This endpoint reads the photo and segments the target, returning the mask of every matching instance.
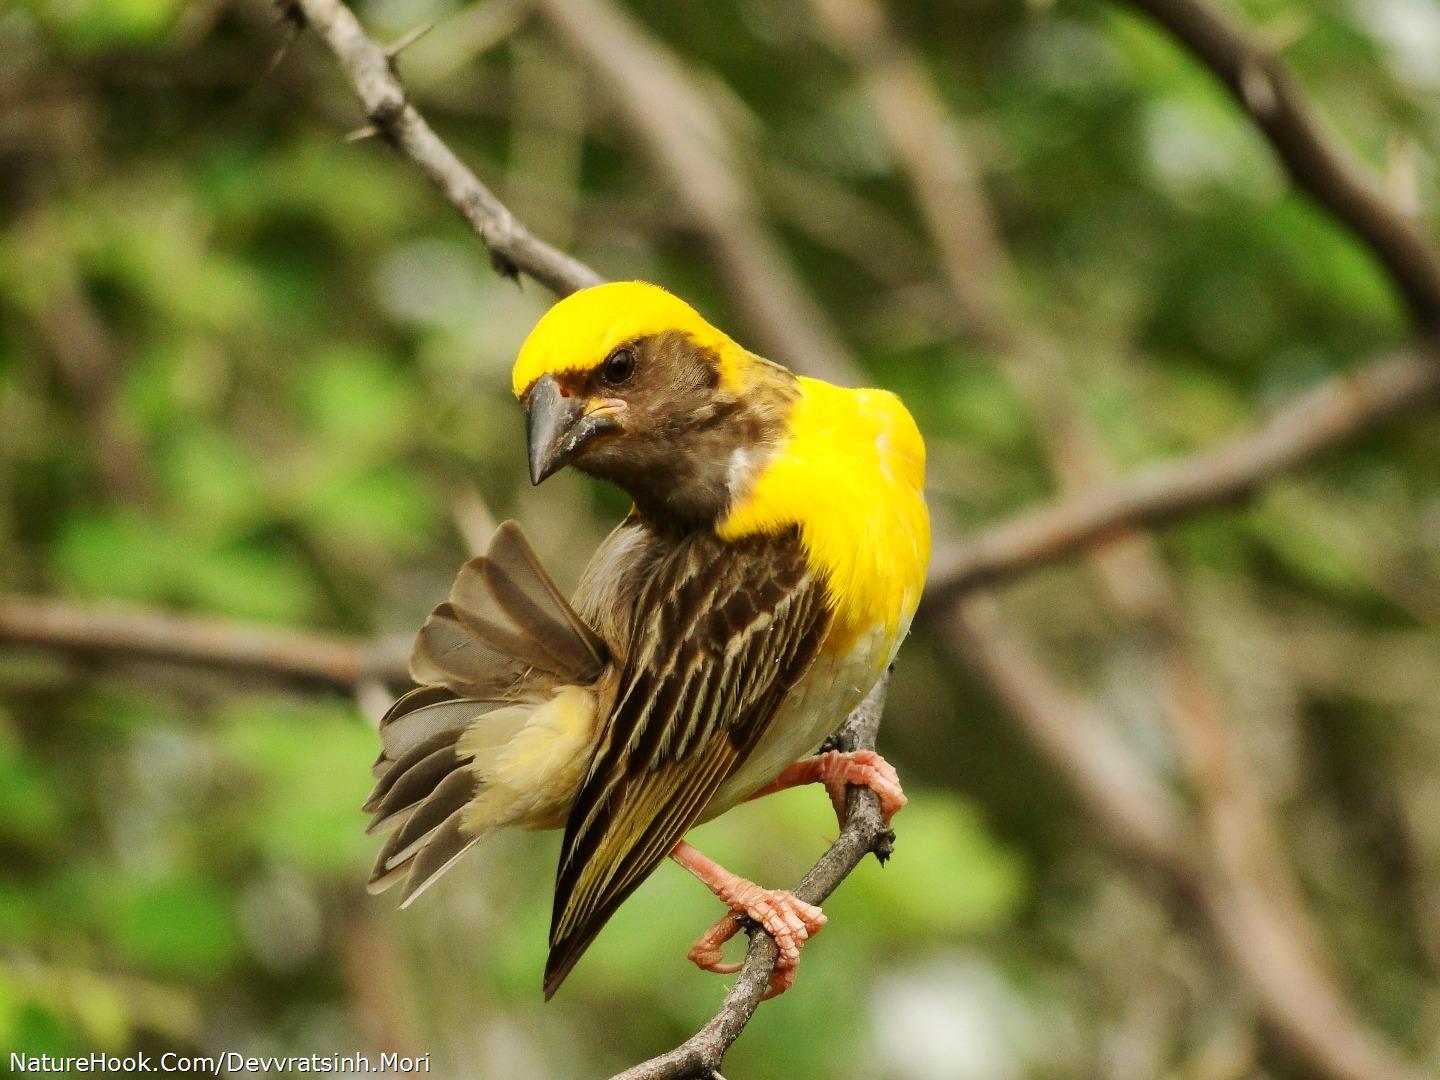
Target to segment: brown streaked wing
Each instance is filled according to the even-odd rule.
[[[685,537],[659,567],[642,596],[617,702],[609,715],[567,823],[557,878],[545,994],[551,996],[610,916],[702,815],[716,791],[743,763],[769,725],[781,700],[812,664],[830,622],[823,586],[807,568],[798,529],[729,544],[705,532]]]

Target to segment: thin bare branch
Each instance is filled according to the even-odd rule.
[[[82,655],[171,661],[237,671],[262,671],[285,678],[319,682],[350,691],[364,678],[405,679],[404,660],[391,649],[352,638],[261,627],[214,618],[186,615],[116,604],[92,605],[12,596],[0,597],[0,642],[62,650]]]
[[[467,222],[488,249],[497,271],[508,276],[522,271],[561,296],[602,281],[596,271],[534,236],[440,139],[411,104],[385,49],[367,37],[348,7],[336,0],[280,0],[283,9],[301,18],[323,40],[351,80],[368,120],[402,153],[411,160]]]
[[[1069,783],[1091,818],[1125,849],[1173,876],[1190,878],[1194,872],[1186,858],[1184,813],[1175,796],[1146,770],[1133,765],[1134,753],[1092,706],[1057,684],[1026,641],[1004,620],[995,601],[983,593],[961,598],[935,620],[940,634],[958,655],[969,656],[1013,714],[1037,749]]]
[[[1161,25],[1218,77],[1272,145],[1295,183],[1346,225],[1381,261],[1421,330],[1440,328],[1440,256],[1427,232],[1388,201],[1383,185],[1329,130],[1316,113],[1290,70],[1272,51],[1201,0],[1128,0],[1129,4]]]
[[[1264,484],[1384,422],[1440,402],[1440,371],[1431,351],[1414,350],[1371,361],[1355,371],[1326,380],[1281,408],[1263,426],[1176,461],[1142,468],[1115,483],[1081,491],[987,528],[933,567],[926,605],[938,611],[963,593],[1063,559],[1130,530],[1172,522],[1210,508],[1243,499]]]

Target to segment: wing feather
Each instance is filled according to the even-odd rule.
[[[476,698],[513,696],[517,687],[592,682],[604,667],[609,655],[603,640],[580,618],[549,578],[515,521],[507,521],[498,528],[485,555],[474,557],[459,570],[448,600],[433,611],[417,636],[411,659],[411,675],[417,682],[441,685],[462,696]],[[551,678],[536,679],[536,672]]]
[[[506,521],[499,526],[487,552],[491,582],[503,582],[503,595],[497,594],[512,616],[518,619],[517,596],[526,610],[542,612],[545,617],[563,623],[570,636],[555,635],[551,642],[574,668],[598,671],[608,660],[608,650],[603,640],[573,609],[548,574],[516,521]]]
[[[620,689],[570,813],[558,871],[545,992],[550,997],[608,918],[702,815],[716,792],[746,759],[773,718],[781,700],[812,664],[831,620],[823,586],[808,569],[798,531],[728,543],[704,532],[688,536],[662,561],[640,598]]]

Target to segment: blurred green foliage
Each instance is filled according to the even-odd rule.
[[[22,0],[0,12],[0,589],[86,601],[121,600],[270,624],[403,639],[443,594],[477,524],[476,504],[522,520],[562,579],[572,580],[624,501],[571,476],[529,489],[505,370],[547,297],[498,279],[454,212],[383,145],[341,139],[362,120],[330,59],[255,0]],[[718,1005],[723,983],[684,964],[684,948],[720,912],[694,881],[665,866],[625,906],[551,1006],[538,1004],[555,837],[499,837],[406,913],[360,888],[376,843],[362,834],[375,711],[325,691],[154,664],[83,664],[7,648],[0,666],[0,1048],[320,1052],[382,1047],[434,1053],[442,1075],[583,1077],[626,1065],[685,1037]],[[1404,340],[1405,320],[1373,259],[1289,186],[1266,148],[1212,81],[1150,27],[1098,0],[1035,4],[891,5],[960,118],[1020,271],[1026,308],[1070,331],[1073,390],[1121,467],[1205,446],[1297,390]],[[731,1075],[954,1078],[1292,1076],[1286,1057],[1257,1036],[1252,1006],[1144,882],[1132,880],[970,672],[918,639],[907,648],[882,740],[912,792],[890,866],[863,865],[826,906],[832,922],[806,953],[797,991],[765,1006],[730,1059]],[[1429,418],[1376,435],[1257,500],[1176,528],[1165,537],[1209,655],[1360,1005],[1401,1040],[1433,1055],[1440,857],[1440,649],[1440,428]],[[934,314],[938,276],[906,188],[852,75],[816,38],[804,7],[737,0],[698,6],[635,0],[634,13],[712,80],[776,229],[876,381],[903,394],[930,440],[933,500],[973,527],[1053,492],[1032,418],[987,353]],[[497,1],[373,0],[358,10],[380,40],[440,21],[401,61],[419,104],[458,151],[527,217],[611,276],[645,276],[673,286],[743,337],[746,323],[632,137],[553,39]],[[1417,5],[1257,0],[1239,6],[1262,25],[1299,28],[1286,52],[1341,133],[1377,168],[1408,154],[1432,218],[1440,68],[1404,45],[1382,13],[1408,10],[1417,32],[1440,33]],[[1083,574],[1058,569],[1014,590],[1060,667],[1092,687],[1162,773],[1174,766],[1135,663],[1136,635],[1107,618]],[[793,880],[834,833],[827,800],[810,790],[743,807],[697,834],[719,860],[769,883]],[[899,274],[834,242],[852,223],[815,221],[836,190],[850,195],[901,254]],[[536,62],[552,65],[584,128],[570,132],[525,105]],[[521,152],[570,139],[569,154]]]

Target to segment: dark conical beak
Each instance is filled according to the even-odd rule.
[[[587,399],[563,395],[556,380],[548,374],[542,376],[532,385],[525,398],[530,478],[537,485],[571,461],[583,447],[598,435],[615,430],[619,425],[612,416],[602,412],[586,412]]]

